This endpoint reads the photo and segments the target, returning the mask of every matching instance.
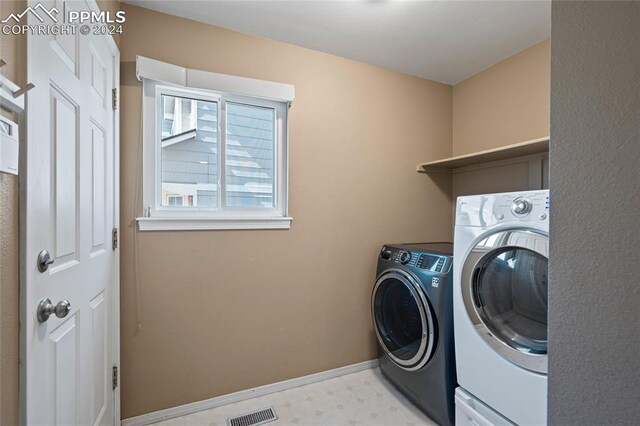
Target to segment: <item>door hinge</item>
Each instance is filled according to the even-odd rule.
[[[112,389],[116,389],[118,385],[118,366],[116,365],[114,365],[112,369]]]
[[[112,106],[113,110],[116,110],[118,107],[118,90],[117,88],[113,88],[112,91]]]
[[[113,228],[112,231],[112,250],[115,250],[118,246],[118,230],[117,228]]]

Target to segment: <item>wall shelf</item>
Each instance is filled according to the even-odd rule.
[[[524,142],[493,149],[443,159],[420,164],[416,167],[418,172],[427,173],[450,173],[455,169],[467,166],[519,157],[529,155],[545,153],[549,151],[549,137],[545,137]]]

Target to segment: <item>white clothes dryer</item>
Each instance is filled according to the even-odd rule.
[[[547,190],[459,197],[457,201],[454,243],[454,286],[453,290],[455,347],[458,384],[470,395],[516,424],[525,425],[546,425],[547,397],[547,301],[549,236],[549,202]]]

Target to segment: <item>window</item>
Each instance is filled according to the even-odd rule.
[[[181,195],[170,195],[167,197],[168,201],[167,205],[172,206],[182,206],[183,204],[183,196]]]
[[[291,220],[287,215],[287,117],[289,102],[261,96],[261,83],[268,89],[281,84],[226,76],[223,82],[215,80],[222,75],[199,71],[198,77],[211,77],[207,85],[231,89],[255,89],[257,96],[247,95],[248,90],[240,90],[240,94],[228,91],[174,84],[142,76],[144,85],[143,134],[144,153],[143,168],[143,196],[146,215],[138,220],[141,230],[184,229],[256,229],[289,228]]]
[[[161,136],[157,142],[160,146],[160,208],[172,208],[181,207],[205,209],[217,209],[219,205],[217,198],[218,180],[217,176],[218,166],[217,156],[218,146],[218,110],[219,100],[205,100],[179,96],[174,92],[168,90],[159,92],[158,96],[161,119],[156,123]],[[185,198],[192,202],[184,203]]]

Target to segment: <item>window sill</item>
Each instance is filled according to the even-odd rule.
[[[215,219],[207,218],[179,218],[157,217],[138,217],[136,219],[140,231],[160,231],[205,230],[237,230],[280,229],[290,229],[292,218],[288,217],[260,218],[219,218]]]

